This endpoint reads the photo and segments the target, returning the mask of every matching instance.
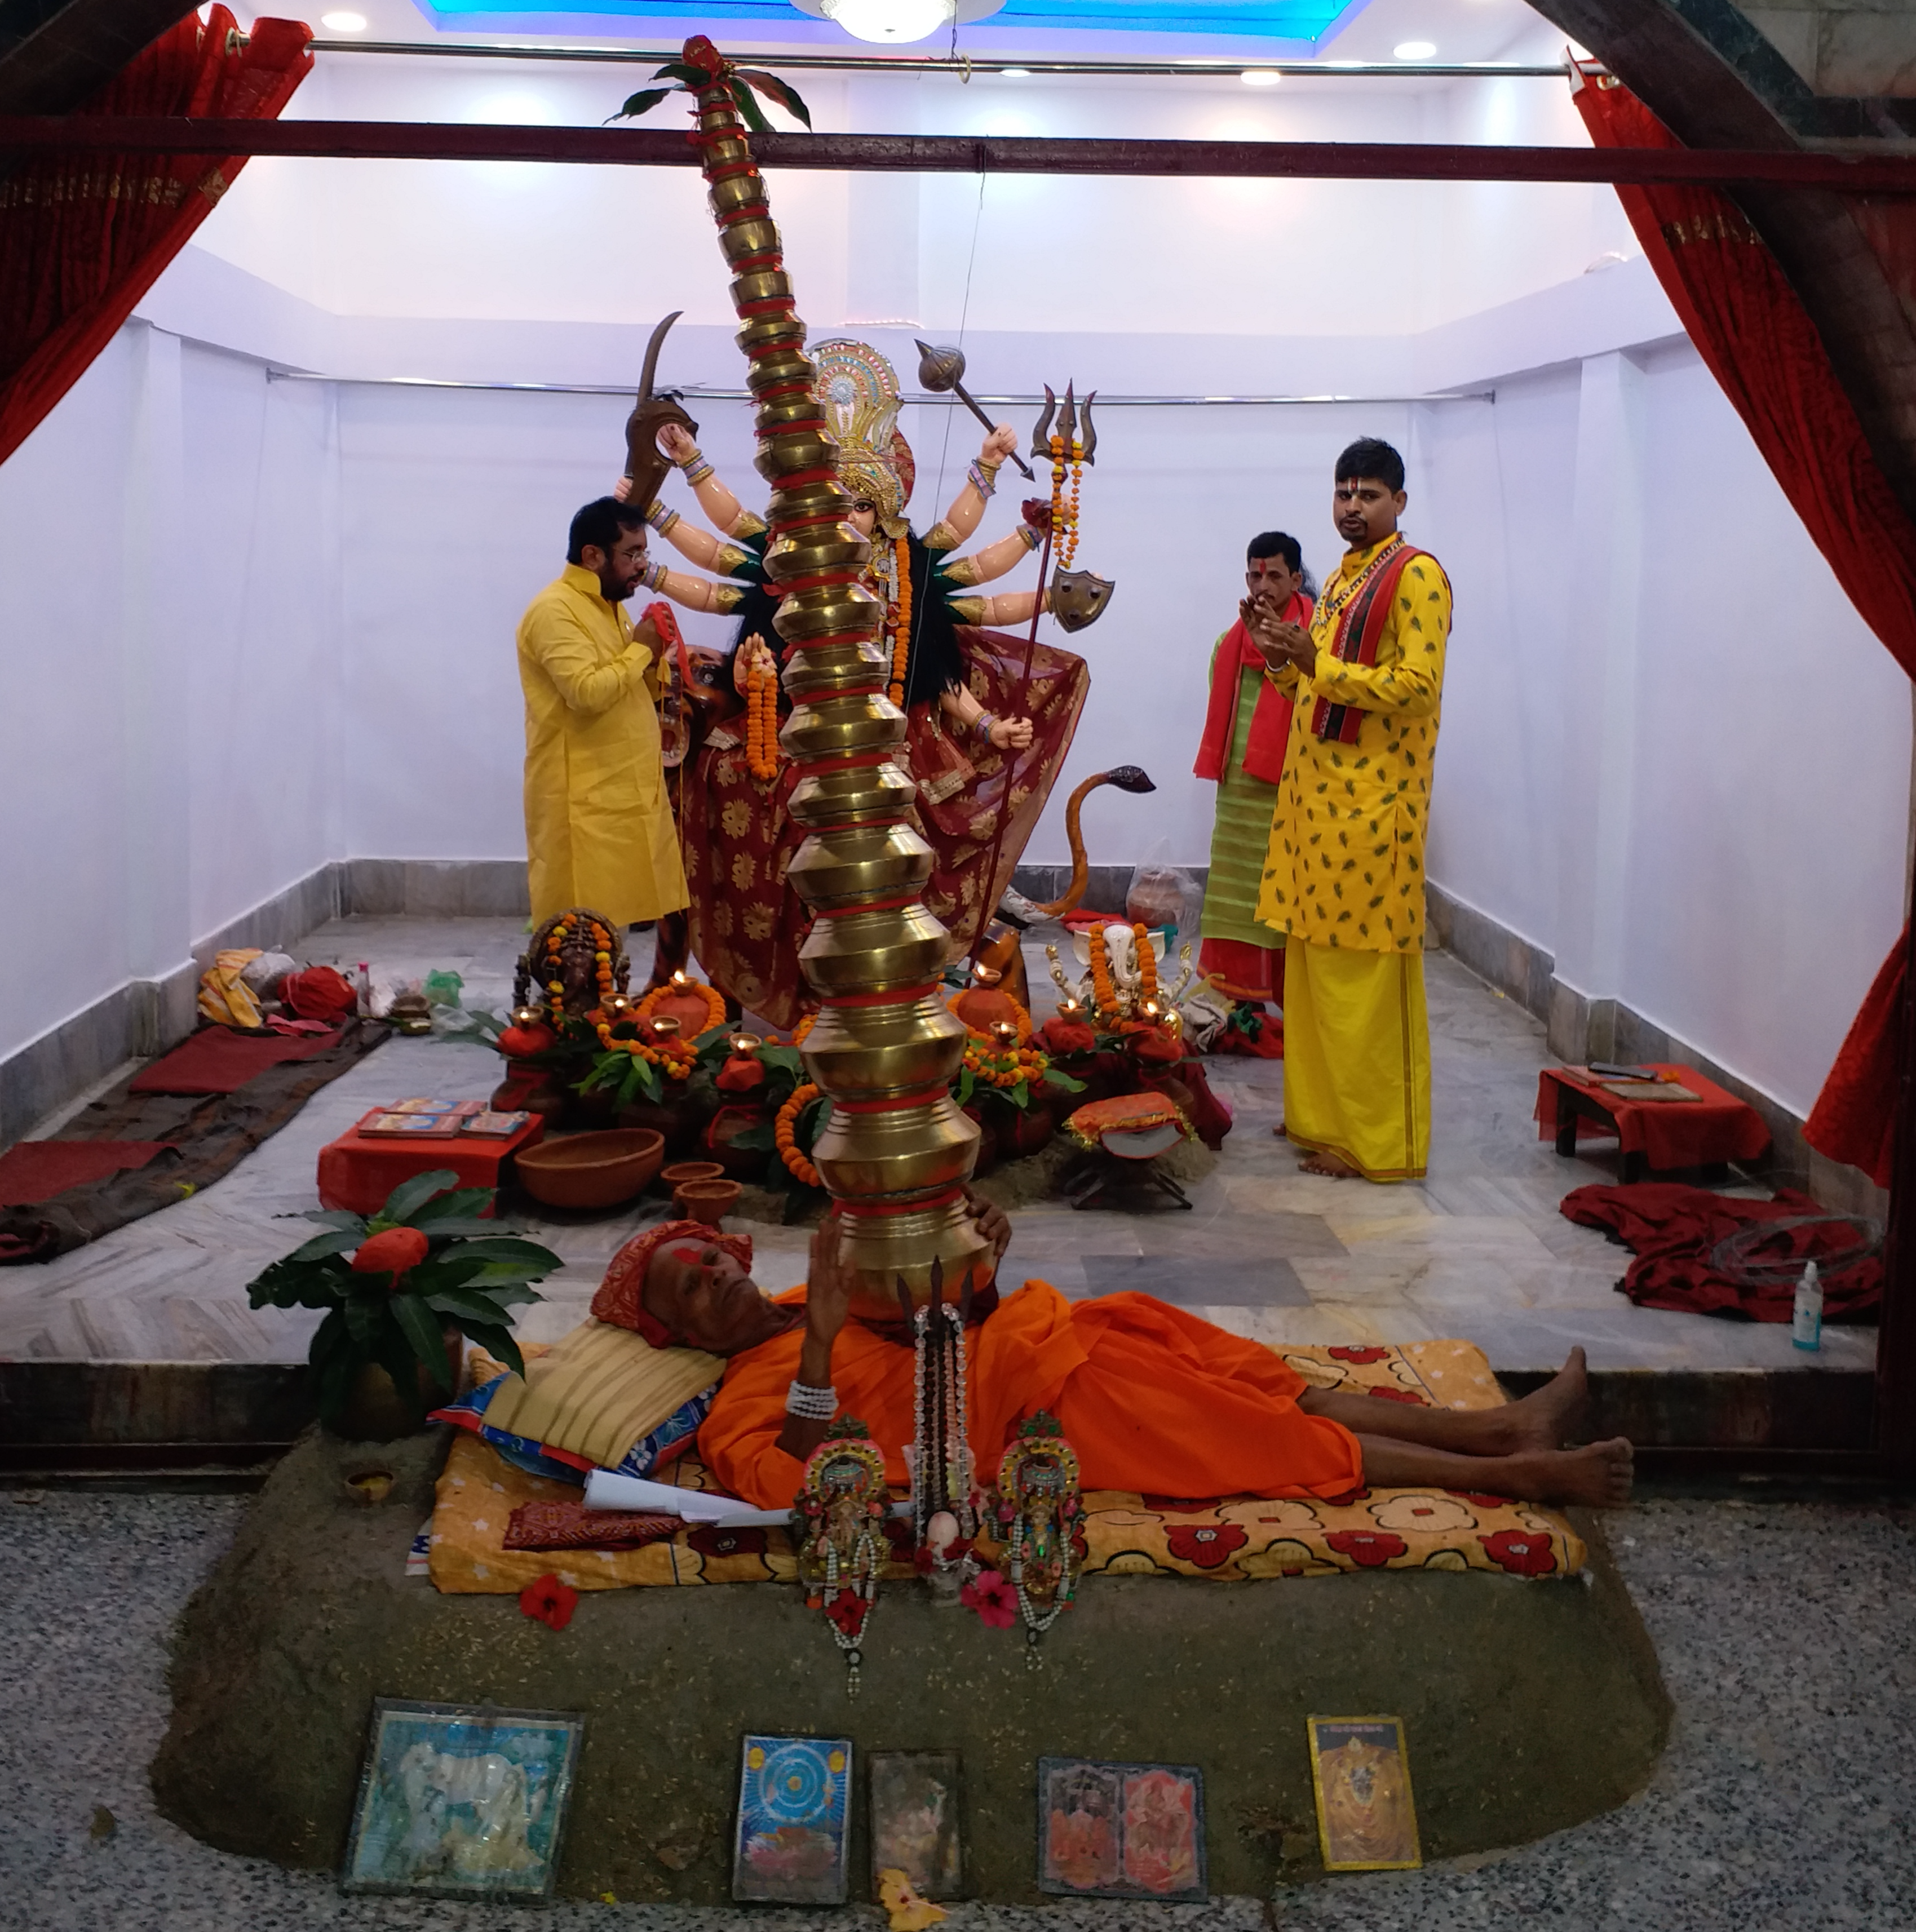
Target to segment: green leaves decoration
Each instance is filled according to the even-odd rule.
[[[753,132],[769,133],[774,131],[755,98],[755,92],[796,118],[809,131],[813,125],[808,107],[794,88],[764,70],[735,68],[727,63],[720,82],[746,127]],[[639,118],[676,92],[695,95],[709,81],[705,71],[683,62],[671,62],[660,66],[652,78],[673,84],[639,90],[629,97],[611,119]]]

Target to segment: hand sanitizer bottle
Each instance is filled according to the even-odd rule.
[[[1794,1347],[1806,1350],[1819,1349],[1824,1297],[1817,1264],[1813,1258],[1806,1263],[1794,1293],[1792,1324],[1792,1339]]]
[[[368,962],[358,962],[356,987],[357,1012],[361,1017],[373,1018],[373,998],[370,978]]]

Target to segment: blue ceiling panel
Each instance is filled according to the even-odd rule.
[[[1228,36],[1242,40],[1272,39],[1309,44],[1323,38],[1345,16],[1358,10],[1363,0],[1008,0],[1002,9],[975,24],[981,29]],[[539,33],[553,16],[592,14],[632,19],[741,20],[757,22],[773,32],[800,23],[816,24],[785,0],[419,0],[422,12],[443,20],[484,14],[493,30]]]

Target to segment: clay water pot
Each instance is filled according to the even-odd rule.
[[[1051,1106],[1035,1101],[1023,1109],[999,1110],[1000,1117],[996,1124],[996,1135],[1000,1154],[1005,1160],[1024,1157],[1038,1153],[1055,1136],[1056,1118]]]
[[[683,1217],[715,1228],[719,1226],[724,1215],[734,1208],[742,1191],[741,1183],[730,1178],[688,1183],[678,1191],[677,1202],[683,1210]]]
[[[497,1112],[525,1112],[538,1116],[551,1125],[566,1112],[571,1096],[557,1076],[545,1070],[530,1069],[511,1072],[491,1096],[491,1108]]]
[[[332,1433],[347,1441],[379,1442],[393,1441],[419,1432],[423,1426],[419,1414],[402,1401],[391,1376],[382,1366],[368,1362],[357,1371],[338,1421],[330,1427]],[[422,1364],[414,1369],[421,1412],[429,1411],[452,1400]],[[449,1328],[441,1332],[452,1370],[452,1388],[455,1393],[460,1386],[465,1338],[458,1329]]]
[[[711,1119],[703,1137],[704,1145],[725,1176],[741,1181],[758,1182],[764,1179],[773,1150],[765,1148],[742,1148],[734,1145],[734,1136],[768,1125],[769,1117],[764,1108],[755,1106],[722,1106]]]
[[[663,1168],[658,1178],[672,1198],[674,1216],[684,1218],[678,1198],[680,1190],[689,1183],[725,1178],[724,1167],[716,1161],[696,1160],[678,1162]]]

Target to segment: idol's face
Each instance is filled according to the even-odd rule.
[[[860,499],[854,503],[848,520],[861,536],[869,537],[875,528],[877,513],[875,506],[869,500]]]
[[[723,1358],[765,1340],[769,1304],[745,1269],[728,1252],[715,1244],[687,1240],[671,1242],[653,1257],[643,1292],[646,1309],[685,1344]]]
[[[602,594],[610,602],[618,604],[629,598],[638,587],[647,562],[647,531],[643,524],[629,530],[621,530],[610,553],[590,544],[581,548],[581,566],[599,576]]]
[[[1394,533],[1407,500],[1405,491],[1392,490],[1384,481],[1371,477],[1338,479],[1334,485],[1333,513],[1336,529],[1350,548],[1362,549],[1381,542]]]
[[[1254,601],[1260,601],[1277,613],[1281,614],[1302,586],[1302,572],[1293,572],[1281,554],[1247,560],[1245,577],[1249,594]]]

